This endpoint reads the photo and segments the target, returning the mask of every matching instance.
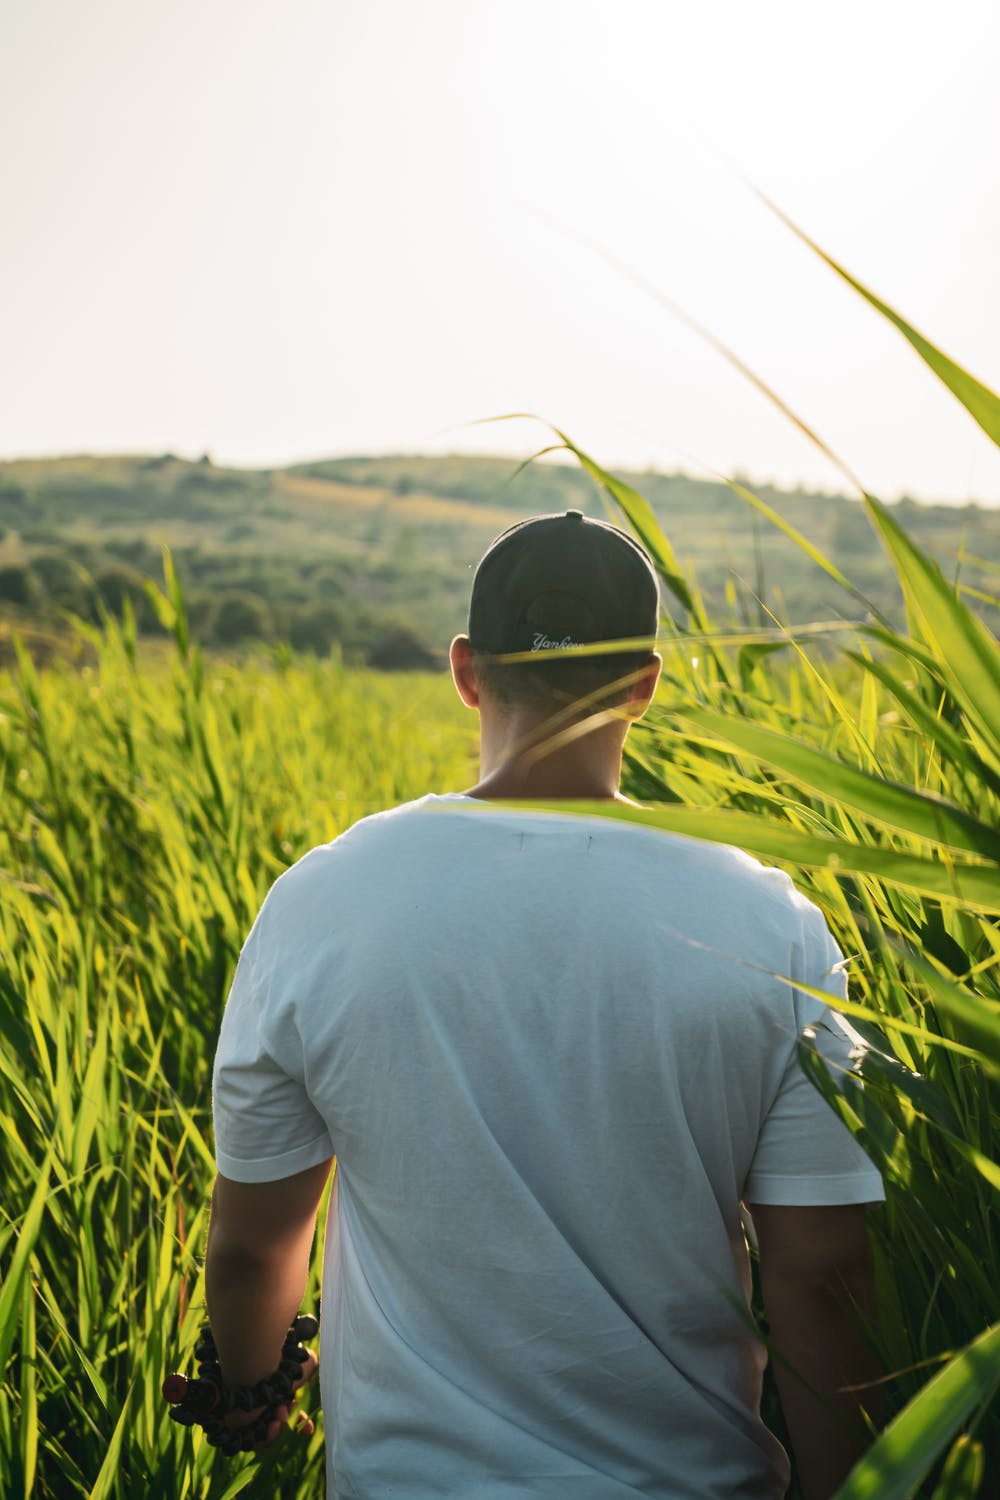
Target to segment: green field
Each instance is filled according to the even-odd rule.
[[[163,589],[147,598],[170,649],[151,657],[137,645],[132,615],[77,627],[88,665],[34,666],[26,650],[0,682],[0,1145],[5,1190],[0,1220],[0,1496],[223,1500],[238,1493],[306,1500],[322,1493],[321,1431],[308,1444],[284,1438],[260,1460],[227,1461],[170,1422],[159,1389],[165,1369],[189,1364],[204,1297],[200,1272],[212,1171],[209,1092],[213,1045],[240,944],[271,881],[297,857],[367,813],[434,790],[461,790],[475,778],[475,723],[444,676],[370,674],[283,650],[229,664],[192,646],[181,591],[168,565]],[[664,675],[656,703],[628,741],[623,787],[646,811],[589,803],[585,809],[738,845],[786,869],[823,909],[851,967],[850,1016],[873,1044],[858,1078],[835,1090],[803,1041],[802,1061],[883,1172],[888,1201],[872,1215],[883,1316],[876,1339],[887,1374],[888,1427],[840,1493],[841,1500],[987,1497],[1000,1492],[998,1277],[1000,1160],[1000,677],[995,604],[980,598],[989,626],[875,499],[862,501],[871,544],[906,601],[906,620],[778,631],[720,625],[642,498],[579,454],[615,516],[645,540],[662,576]],[[1000,400],[972,384],[957,393],[1000,442]],[[809,557],[853,613],[852,583],[815,547]]]

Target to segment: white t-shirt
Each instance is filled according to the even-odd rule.
[[[749,1273],[740,1202],[821,1206],[881,1200],[881,1178],[797,1065],[795,1040],[812,1025],[834,1070],[851,1066],[852,1039],[834,1013],[775,974],[844,995],[841,956],[820,913],[783,874],[738,851],[607,819],[528,812],[452,794],[429,796],[366,819],[302,859],[273,886],[243,950],[222,1025],[213,1081],[218,1171],[239,1182],[273,1181],[338,1155],[324,1262],[320,1370],[331,1500],[586,1500],[781,1497],[788,1481],[786,1455],[758,1417],[764,1350],[747,1325]]]

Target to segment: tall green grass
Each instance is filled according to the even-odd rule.
[[[374,810],[474,779],[474,724],[445,681],[348,672],[335,663],[205,663],[187,640],[180,596],[170,572],[160,607],[176,632],[175,660],[148,665],[138,657],[129,625],[90,633],[98,666],[81,674],[66,668],[36,673],[27,657],[0,686],[0,1140],[4,1190],[0,1205],[0,1496],[220,1497],[252,1482],[257,1495],[317,1495],[322,1489],[321,1439],[269,1453],[263,1465],[230,1466],[170,1422],[159,1390],[164,1370],[188,1364],[203,1301],[200,1267],[213,1166],[210,1148],[210,1069],[222,1007],[243,938],[271,882],[296,857]]]
[[[242,939],[271,880],[298,856],[372,810],[474,779],[474,725],[444,679],[386,679],[280,655],[235,666],[205,661],[189,639],[180,592],[169,567],[155,603],[174,640],[172,659],[149,665],[138,653],[131,619],[88,633],[97,666],[36,672],[26,654],[0,684],[0,1260],[0,1495],[219,1500],[241,1493],[306,1500],[322,1492],[322,1440],[284,1440],[262,1458],[228,1462],[169,1422],[159,1389],[165,1369],[189,1362],[203,1298],[200,1268],[211,1179],[209,1069],[224,998]],[[802,1060],[884,1173],[888,1203],[873,1216],[883,1310],[881,1338],[892,1422],[842,1491],[843,1500],[916,1494],[959,1500],[1000,1491],[1000,1449],[996,1191],[1000,1183],[1000,846],[1000,672],[996,640],[872,496],[862,502],[908,601],[905,631],[871,616],[843,578],[857,627],[818,636],[808,630],[749,633],[707,616],[697,585],[641,498],[573,448],[603,490],[612,517],[633,527],[656,559],[665,592],[663,684],[656,705],[628,740],[624,787],[648,809],[589,808],[735,844],[785,866],[825,911],[851,965],[851,1017],[874,1043],[858,1081],[836,1096],[805,1045]]]

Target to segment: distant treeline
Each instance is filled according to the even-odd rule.
[[[174,559],[183,585],[192,635],[205,645],[227,649],[255,642],[285,642],[296,650],[326,657],[335,648],[350,661],[397,669],[434,667],[437,660],[412,626],[370,606],[351,610],[347,601],[357,592],[357,579],[348,580],[343,570],[321,561],[290,567],[263,557],[254,566],[225,569],[197,548],[180,548]],[[85,544],[40,550],[29,561],[0,564],[0,610],[8,605],[10,618],[60,629],[71,614],[90,624],[99,624],[105,613],[121,618],[128,600],[140,636],[165,635],[145,586],[147,580],[162,584],[162,551],[139,538],[121,541],[112,539],[101,548]]]
[[[607,514],[591,480],[576,467],[537,463],[520,470],[510,459],[459,456],[347,458],[277,470],[227,470],[165,454],[152,457],[87,457],[0,463],[0,615],[10,628],[30,627],[58,636],[69,613],[95,623],[105,611],[120,616],[128,599],[140,633],[153,636],[161,629],[143,582],[162,578],[162,547],[169,546],[188,601],[193,632],[206,645],[228,650],[254,642],[281,642],[321,656],[337,650],[351,663],[398,668],[441,666],[449,638],[464,626],[472,569],[493,536],[526,515],[580,508],[595,516]],[[860,618],[864,610],[805,554],[726,485],[677,475],[646,474],[626,476],[651,504],[685,566],[691,566],[714,618],[740,624],[798,623],[819,618]],[[898,587],[860,506],[844,497],[760,488],[754,492],[840,567],[876,608],[897,619],[902,611]],[[967,586],[970,603],[995,594],[1000,553],[1000,512],[977,506],[927,506],[904,500],[895,508],[909,531]]]

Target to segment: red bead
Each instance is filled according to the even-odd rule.
[[[182,1374],[174,1373],[167,1376],[163,1382],[162,1393],[166,1400],[172,1404],[182,1401],[187,1392],[188,1386],[188,1379]]]

